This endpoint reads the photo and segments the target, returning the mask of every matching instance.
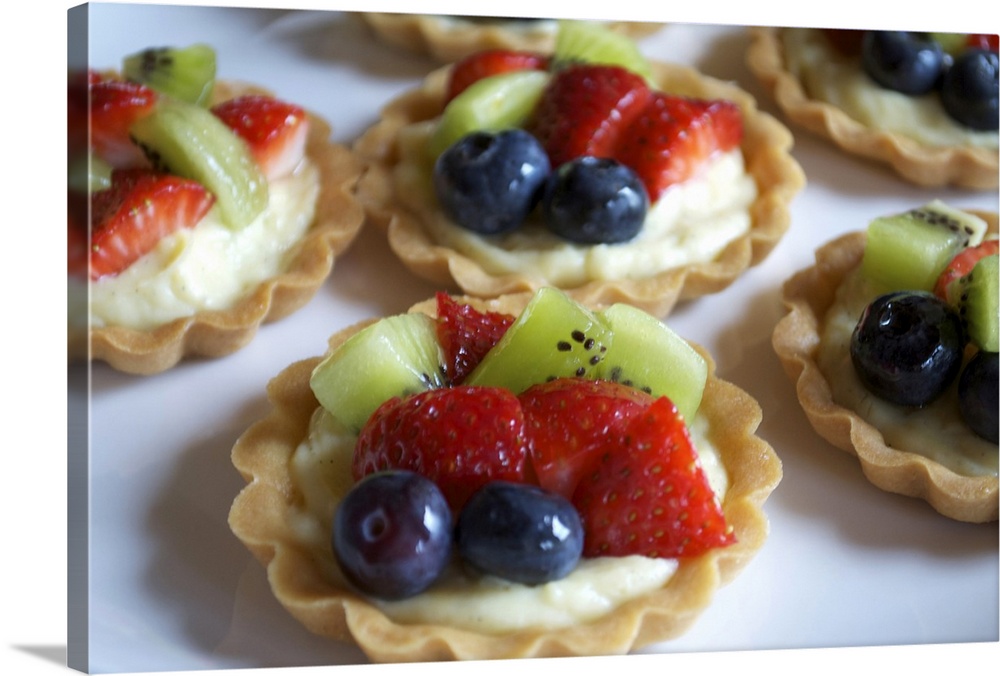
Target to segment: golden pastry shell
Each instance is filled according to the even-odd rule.
[[[774,118],[758,109],[752,96],[737,86],[702,75],[694,69],[666,63],[652,63],[655,82],[665,91],[699,98],[721,98],[735,101],[743,111],[744,135],[742,150],[747,169],[757,184],[758,194],[751,206],[751,226],[748,232],[727,245],[714,260],[677,267],[646,278],[589,282],[565,291],[583,304],[598,306],[624,301],[661,318],[667,315],[676,303],[723,290],[751,266],[760,263],[776,245],[790,225],[790,202],[805,185],[805,176],[790,152],[793,142],[791,132]],[[367,167],[358,192],[371,222],[386,230],[391,249],[412,272],[439,285],[457,286],[466,294],[484,298],[531,291],[549,285],[546,279],[524,274],[492,275],[474,261],[456,251],[435,243],[418,216],[393,197],[392,170],[399,160],[399,130],[412,123],[432,119],[440,115],[449,67],[443,67],[427,77],[421,86],[402,95],[383,108],[380,120],[366,131],[353,147]]]
[[[262,324],[283,318],[305,305],[315,294],[330,274],[335,258],[345,251],[357,235],[364,221],[364,212],[354,193],[361,171],[361,165],[349,148],[330,141],[331,126],[322,118],[309,111],[310,126],[306,148],[307,157],[320,169],[320,190],[314,220],[304,238],[298,243],[296,252],[287,270],[258,284],[251,292],[227,309],[198,312],[192,316],[179,318],[146,331],[118,326],[92,327],[90,331],[70,329],[69,356],[71,362],[83,359],[105,361],[115,369],[132,374],[149,375],[167,370],[186,358],[214,358],[231,354],[248,344]],[[217,82],[213,95],[218,102],[244,94],[272,94],[267,90],[244,83]]]
[[[815,254],[816,264],[790,277],[783,286],[783,301],[788,312],[777,324],[772,335],[772,344],[788,376],[795,384],[798,399],[812,426],[819,435],[837,448],[857,457],[867,479],[882,490],[925,500],[939,513],[955,520],[978,523],[996,521],[998,517],[998,476],[975,477],[963,476],[924,456],[887,446],[881,432],[854,411],[837,404],[833,399],[830,387],[816,360],[824,316],[833,303],[837,289],[849,273],[859,265],[864,251],[865,232],[855,232],[841,236],[818,249]],[[976,213],[987,221],[991,232],[997,232],[997,214]]]
[[[781,463],[771,446],[754,434],[762,417],[759,405],[747,393],[715,376],[713,362],[702,408],[711,423],[711,438],[720,451],[731,482],[722,504],[727,519],[735,531],[738,543],[683,562],[670,582],[659,590],[626,603],[598,620],[568,628],[548,631],[526,630],[499,635],[483,634],[452,627],[395,623],[362,596],[322,574],[320,560],[333,561],[330,553],[308,551],[296,541],[290,526],[291,513],[301,498],[287,468],[292,454],[305,436],[317,402],[309,386],[309,377],[320,357],[294,363],[270,382],[267,389],[271,411],[243,434],[232,451],[232,461],[248,483],[231,506],[229,527],[265,567],[274,595],[287,610],[313,633],[335,639],[354,642],[375,662],[393,662],[617,654],[679,636],[697,619],[719,586],[732,580],[764,544],[770,527],[762,506],[782,477]],[[481,309],[517,314],[527,301],[529,293],[486,301],[461,298]],[[364,322],[331,336],[328,349],[334,349],[368,322]],[[411,309],[433,314],[433,299]]]
[[[462,17],[446,17],[435,15],[362,12],[359,18],[384,42],[418,53],[428,55],[441,62],[457,61],[473,53],[488,49],[505,49],[550,52],[555,48],[555,31],[547,28],[534,28],[526,23],[517,24],[500,20],[487,22],[462,20]],[[648,22],[612,21],[605,24],[613,31],[635,38],[647,36],[661,29],[664,24]]]
[[[930,146],[899,134],[884,132],[865,126],[837,107],[820,100],[811,98],[800,81],[787,69],[780,38],[780,28],[750,27],[751,40],[746,57],[748,67],[765,87],[788,120],[828,140],[844,151],[887,165],[907,181],[924,187],[951,186],[979,190],[995,189],[1000,181],[1000,162],[996,148]]]

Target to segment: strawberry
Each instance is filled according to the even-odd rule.
[[[1000,249],[1000,240],[994,239],[988,239],[973,247],[968,247],[959,252],[942,272],[936,282],[933,290],[934,294],[943,300],[948,301],[948,288],[951,283],[969,273],[980,259],[990,255],[997,254]]]
[[[86,153],[89,147],[88,130],[89,91],[91,86],[101,79],[100,75],[92,69],[69,71],[68,76],[67,101],[68,149],[70,155]]]
[[[211,111],[248,144],[252,154],[268,180],[278,178],[292,172],[304,157],[309,124],[305,109],[272,97],[260,95],[245,95],[217,104]]]
[[[481,312],[467,304],[460,304],[444,292],[439,292],[436,297],[437,303],[437,337],[445,355],[445,363],[446,375],[451,383],[456,384],[461,383],[502,336],[514,320],[514,316],[493,312]]]
[[[86,227],[88,198],[85,194],[73,191],[68,191],[68,231],[67,235],[68,271],[69,276],[86,278],[87,274],[88,258],[88,235]]]
[[[743,133],[741,110],[736,104],[723,100],[700,100],[659,93],[655,93],[646,109],[623,133],[614,158],[635,170],[646,186],[651,202],[655,202],[669,186],[686,180],[696,174],[699,167],[715,153],[729,151],[739,146]]]
[[[419,473],[436,483],[456,513],[475,490],[492,480],[525,481],[526,459],[523,416],[517,398],[507,389],[487,387],[457,386],[427,390],[414,395],[393,398],[383,403],[372,415],[357,439],[352,464],[352,473],[355,480],[384,469],[405,469]]]
[[[525,420],[529,456],[534,473],[540,486],[570,499],[585,468],[593,462],[593,457],[622,439],[628,422],[654,402],[653,396],[619,383],[579,378],[562,378],[529,387],[519,397]]]
[[[91,210],[92,224],[90,263],[90,275],[92,279],[118,274],[155,247],[162,238],[183,228],[190,228],[197,224],[214,204],[215,198],[201,184],[191,180],[146,169],[120,169],[112,172],[110,188],[93,193]]]
[[[546,70],[549,65],[549,58],[544,55],[531,52],[497,48],[474,53],[457,62],[452,69],[446,92],[445,104],[449,102],[472,84],[483,78],[520,70]]]
[[[612,157],[619,135],[645,107],[652,94],[643,78],[621,67],[578,63],[559,70],[545,89],[527,129],[539,139],[547,153],[553,168],[577,157],[588,155],[603,157]]]
[[[657,400],[628,424],[622,440],[610,440],[605,451],[591,466],[574,493],[572,501],[579,511],[585,532],[584,556],[622,556],[634,554],[667,558],[697,556],[710,549],[731,544],[735,539],[701,465],[687,430],[672,402],[664,397]]]
[[[128,168],[144,166],[148,164],[142,150],[129,138],[129,129],[134,122],[152,111],[156,104],[158,96],[155,91],[141,84],[113,79],[99,79],[90,85],[90,113],[91,147],[96,154],[116,168]]]
[[[976,48],[996,52],[1000,51],[1000,35],[996,34],[986,34],[977,33],[973,34],[969,34],[966,41],[966,48]]]

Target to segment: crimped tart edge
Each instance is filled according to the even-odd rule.
[[[320,170],[320,192],[313,222],[286,271],[257,285],[255,289],[228,309],[198,312],[191,316],[179,318],[147,331],[117,326],[91,328],[88,341],[72,330],[69,338],[71,362],[88,358],[105,362],[117,370],[138,375],[151,375],[167,370],[188,357],[221,357],[235,352],[250,342],[261,324],[278,320],[298,310],[312,298],[330,274],[335,259],[350,246],[364,222],[364,211],[353,194],[361,172],[361,164],[348,147],[331,142],[331,125],[311,111],[307,111],[311,122],[305,152]],[[245,94],[272,94],[267,90],[247,83],[217,82],[214,95],[219,102]]]
[[[782,112],[790,121],[830,141],[846,152],[885,164],[906,180],[919,186],[932,187],[951,185],[976,190],[995,189],[1000,183],[1000,157],[995,149],[964,147],[933,147],[904,136],[872,129],[862,124],[837,107],[809,96],[801,83],[786,67],[780,42],[780,29],[767,27],[749,27],[751,41],[746,56],[747,66],[771,95]]]
[[[752,224],[749,232],[727,245],[713,261],[677,267],[640,280],[593,281],[563,290],[580,302],[596,307],[626,301],[656,316],[665,317],[678,302],[721,291],[735,281],[746,269],[763,261],[790,227],[790,203],[806,183],[804,172],[791,154],[793,138],[789,130],[769,114],[759,110],[753,97],[738,86],[700,74],[696,69],[658,62],[652,64],[656,81],[665,91],[703,98],[724,98],[736,102],[743,112],[745,133],[742,148],[747,168],[757,184],[758,195],[751,207]],[[413,122],[431,119],[439,114],[449,67],[442,67],[427,77],[421,86],[393,100],[383,109],[380,120],[366,131],[353,146],[367,167],[358,192],[371,222],[386,231],[391,249],[412,272],[437,284],[460,288],[463,293],[484,298],[529,291],[548,285],[546,280],[520,274],[492,275],[476,262],[456,251],[436,244],[422,225],[420,216],[394,200],[391,172],[399,160],[396,142],[401,128]]]
[[[309,553],[296,543],[288,523],[289,511],[301,500],[286,468],[293,451],[305,436],[312,413],[318,405],[307,383],[319,357],[292,364],[269,383],[267,390],[272,410],[243,434],[233,448],[232,461],[248,484],[233,502],[229,517],[230,528],[267,569],[268,579],[279,602],[311,632],[339,640],[355,641],[372,661],[389,662],[617,654],[675,637],[686,631],[711,600],[716,588],[732,580],[764,544],[770,527],[762,505],[782,478],[781,462],[771,447],[755,434],[761,418],[760,406],[747,393],[715,376],[714,363],[706,353],[711,370],[703,406],[712,423],[712,439],[721,450],[731,483],[722,505],[739,542],[682,564],[672,580],[661,590],[627,603],[597,621],[554,631],[521,631],[501,635],[481,634],[450,627],[396,624],[361,596],[324,578]],[[529,293],[487,301],[466,297],[460,300],[491,311],[516,313],[526,303]],[[369,322],[364,322],[334,334],[330,341],[331,350]],[[413,308],[433,313],[432,300]]]
[[[815,356],[819,345],[822,323],[841,282],[860,263],[865,241],[865,232],[854,232],[843,235],[819,248],[815,253],[816,264],[791,276],[783,285],[783,300],[787,313],[777,324],[772,335],[772,344],[788,376],[795,384],[798,399],[814,430],[832,445],[858,458],[866,478],[881,490],[926,500],[939,513],[954,520],[977,523],[992,522],[998,520],[998,477],[963,477],[929,458],[887,446],[881,433],[858,414],[834,402],[829,384],[818,366]],[[988,221],[991,233],[997,232],[997,214],[975,213]]]
[[[459,60],[473,53],[488,49],[506,49],[551,52],[555,45],[555,31],[517,30],[501,23],[479,23],[465,22],[460,25],[447,22],[439,15],[362,12],[360,18],[378,37],[387,43],[409,51],[430,56],[437,61],[448,63]],[[664,27],[663,23],[645,22],[614,21],[605,23],[609,29],[633,38],[649,36]]]

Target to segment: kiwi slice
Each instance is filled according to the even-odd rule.
[[[68,188],[73,191],[81,193],[91,193],[106,189],[111,186],[111,178],[112,166],[105,161],[92,153],[86,153],[68,159],[67,170]]]
[[[204,44],[195,44],[184,48],[169,47],[149,48],[127,56],[123,59],[123,74],[126,79],[143,84],[161,93],[185,102],[208,107],[214,85],[216,73],[216,54],[213,48]]]
[[[613,332],[613,343],[594,373],[595,377],[623,383],[657,396],[668,396],[685,419],[692,420],[699,407],[708,377],[708,367],[706,361],[691,345],[656,318],[630,305],[615,304],[596,314]]]
[[[465,135],[475,131],[499,131],[523,126],[535,108],[550,77],[548,72],[537,70],[522,70],[486,77],[474,83],[449,102],[442,114],[428,145],[428,151],[432,160]]]
[[[498,386],[520,393],[532,385],[552,379],[573,376],[593,378],[595,372],[611,345],[612,335],[610,329],[591,312],[557,289],[546,287],[537,291],[497,344],[491,349],[466,379],[466,384]]]
[[[966,47],[968,36],[964,34],[957,33],[933,32],[928,34],[928,37],[937,42],[945,52],[953,56],[957,55],[963,51]]]
[[[877,218],[869,224],[862,266],[865,275],[881,290],[932,290],[938,277],[958,252],[968,246],[974,246],[981,242],[987,227],[982,219],[935,200],[927,205],[899,214]]]
[[[383,318],[361,330],[328,355],[312,372],[310,385],[319,403],[351,431],[358,432],[380,404],[393,397],[412,394],[447,384],[444,374],[444,357],[438,342],[434,320],[419,312]]]
[[[948,302],[958,311],[970,341],[980,349],[989,352],[1000,352],[1000,305],[997,300],[1000,295],[1000,274],[997,269],[1000,265],[1000,255],[994,254],[981,258],[968,273],[950,284],[947,291]]]
[[[602,24],[578,20],[560,20],[554,51],[554,63],[556,68],[568,63],[583,62],[596,64],[621,66],[641,76],[653,85],[652,69],[649,62],[641,52],[636,43],[624,34],[614,32]]]
[[[268,201],[267,182],[246,144],[206,108],[177,101],[163,101],[149,114],[136,121],[130,129],[130,135],[142,149],[153,165],[161,170],[198,181],[214,194],[223,222],[235,230],[248,225],[266,208]]]

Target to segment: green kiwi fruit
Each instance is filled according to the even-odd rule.
[[[409,313],[380,319],[352,336],[317,365],[311,374],[310,385],[320,404],[351,431],[358,432],[380,404],[394,396],[403,396],[446,385],[443,362],[444,357],[437,339],[435,320],[421,313]]]
[[[658,319],[630,305],[615,304],[596,314],[613,333],[612,345],[594,373],[594,377],[623,383],[657,396],[668,396],[685,419],[691,420],[698,410],[708,377],[708,367],[704,358],[687,342]]]
[[[535,108],[545,86],[551,77],[548,72],[537,70],[523,70],[486,77],[472,84],[447,104],[428,144],[428,152],[432,160],[465,135],[475,131],[499,131],[523,126]]]
[[[927,205],[899,214],[877,218],[869,224],[862,266],[864,274],[879,289],[887,291],[902,290],[916,290],[931,291],[940,274],[958,252],[968,246],[974,246],[981,242],[987,227],[982,219],[935,200]]]
[[[490,350],[466,379],[465,384],[498,386],[520,393],[532,385],[555,378],[576,376],[593,378],[595,372],[611,345],[612,335],[608,327],[591,312],[557,289],[546,287],[537,291],[497,344]]]
[[[162,170],[198,181],[214,194],[223,222],[231,228],[238,229],[248,225],[266,208],[268,201],[268,188],[266,180],[245,142],[237,136],[216,116],[201,106],[174,101],[162,101],[152,112],[136,121],[130,129],[130,135],[141,148],[154,166]]]
[[[554,64],[556,68],[563,64],[578,62],[621,66],[641,76],[652,84],[652,70],[649,62],[632,39],[623,34],[615,32],[599,23],[576,20],[560,20],[554,51]]]
[[[185,102],[207,107],[210,102],[216,75],[216,54],[213,48],[204,44],[195,44],[184,48],[170,47],[148,48],[127,56],[123,59],[123,75],[128,80],[143,84],[161,93]]]
[[[998,303],[1000,292],[1000,276],[997,271],[1000,264],[1000,255],[992,254],[979,260],[967,274],[954,281],[947,287],[947,300],[958,312],[970,341],[980,349],[989,352],[1000,352],[1000,311]]]

